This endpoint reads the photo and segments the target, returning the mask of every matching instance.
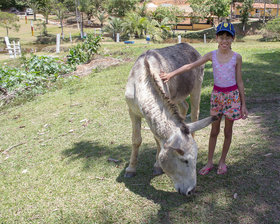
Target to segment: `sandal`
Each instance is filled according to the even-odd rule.
[[[227,167],[224,163],[224,165],[218,167],[217,173],[218,175],[222,175],[227,173]]]
[[[215,166],[207,167],[206,166],[202,168],[199,172],[200,175],[207,175],[214,167]]]

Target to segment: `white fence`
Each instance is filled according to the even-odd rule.
[[[10,44],[9,39],[8,37],[5,37],[6,46],[10,56],[10,58],[16,58],[17,56],[21,56],[21,48],[19,40],[16,45],[15,41],[12,42],[12,44]]]

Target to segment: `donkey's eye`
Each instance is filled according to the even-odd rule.
[[[183,161],[188,165],[188,160]]]

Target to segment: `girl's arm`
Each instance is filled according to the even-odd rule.
[[[169,81],[169,79],[175,76],[183,73],[201,65],[206,63],[207,61],[211,61],[212,59],[212,52],[209,52],[202,57],[196,61],[192,63],[188,64],[185,65],[177,69],[170,73],[167,73],[161,72],[160,75],[159,75],[162,80],[164,80],[165,83]]]
[[[237,56],[236,73],[236,78],[238,89],[240,94],[241,102],[241,115],[243,119],[246,119],[248,115],[248,111],[246,107],[245,96],[244,89],[244,85],[243,83],[241,70],[242,64],[242,56],[238,54]]]

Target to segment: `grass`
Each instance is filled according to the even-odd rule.
[[[279,150],[279,103],[280,95],[279,88],[280,76],[279,67],[280,46],[276,43],[252,43],[238,43],[233,44],[233,49],[243,55],[243,78],[245,83],[247,100],[250,115],[248,120],[235,122],[234,137],[228,158],[229,172],[224,176],[218,176],[213,172],[206,176],[198,176],[197,192],[194,196],[187,198],[176,193],[171,180],[165,175],[153,178],[152,169],[156,152],[156,146],[150,131],[142,130],[143,143],[140,151],[137,177],[130,179],[123,178],[124,171],[128,163],[131,150],[131,126],[124,98],[124,92],[128,74],[136,58],[147,49],[161,47],[166,45],[146,45],[139,43],[127,46],[122,44],[103,44],[101,54],[105,56],[118,57],[126,61],[126,63],[95,72],[88,76],[70,81],[57,90],[53,90],[30,101],[3,109],[0,113],[0,196],[0,223],[216,223],[280,223],[279,166],[280,155]],[[209,115],[209,96],[213,82],[211,71],[211,65],[207,63],[203,85],[201,108],[201,118]],[[197,170],[206,163],[208,139],[210,126],[196,133],[196,140],[200,149],[198,156]],[[202,54],[215,49],[217,44],[192,44]],[[216,148],[215,163],[220,157],[223,137],[221,132]],[[108,161],[109,158],[118,159],[117,163]],[[144,121],[143,127],[148,127]]]

